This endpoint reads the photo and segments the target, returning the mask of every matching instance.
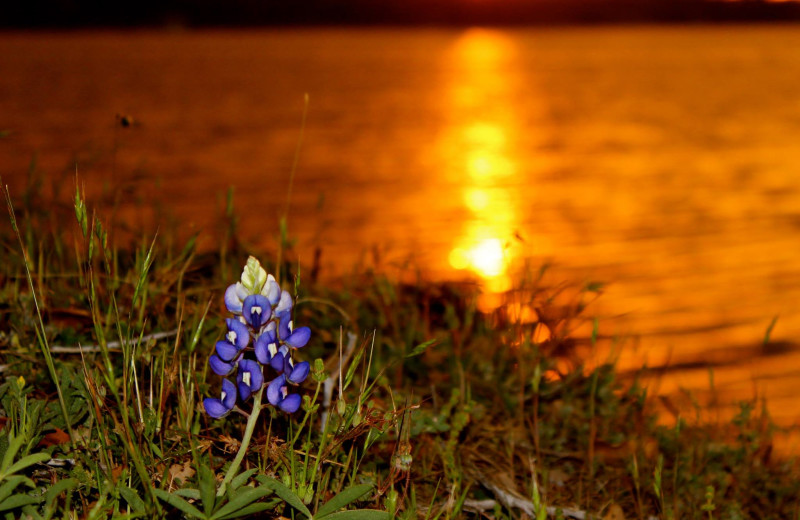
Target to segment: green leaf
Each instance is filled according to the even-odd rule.
[[[261,512],[271,509],[281,502],[279,500],[275,500],[267,503],[255,503],[241,509],[229,515],[220,518],[219,520],[227,520],[240,517],[249,515]]]
[[[372,485],[367,484],[363,484],[350,487],[344,490],[332,498],[318,509],[314,518],[319,518],[332,513],[342,508],[361,497],[373,489]]]
[[[8,497],[13,493],[13,492],[20,484],[25,483],[29,487],[34,487],[34,484],[31,480],[24,476],[19,475],[15,475],[7,478],[2,486],[0,486],[0,502],[4,501]]]
[[[23,469],[35,464],[49,460],[50,460],[51,456],[46,453],[38,453],[29,455],[21,459],[15,463],[7,470],[6,474],[12,475],[18,472]]]
[[[74,488],[78,485],[78,479],[70,478],[60,480],[51,486],[46,492],[44,496],[45,503],[49,506],[56,500],[61,493]]]
[[[2,462],[0,462],[0,473],[4,476],[13,473],[6,470],[11,466],[14,458],[24,442],[23,436],[18,436],[14,437],[9,434],[8,439],[9,444],[3,457]]]
[[[4,511],[21,507],[27,505],[35,503],[39,501],[39,497],[34,497],[24,494],[20,493],[14,495],[7,499],[0,502],[0,511]]]
[[[201,462],[197,464],[198,468],[198,485],[204,512],[206,517],[211,517],[216,501],[216,482],[213,471],[207,466]]]
[[[359,510],[354,510],[342,511],[330,514],[324,517],[325,520],[391,520],[392,516],[388,512],[384,511],[368,509],[361,509]]]
[[[194,488],[182,488],[173,492],[173,494],[183,497],[199,501],[201,498],[199,490]]]
[[[119,490],[120,494],[131,507],[135,512],[146,512],[146,504],[136,492],[136,491],[131,488],[126,486],[122,486]]]
[[[226,504],[215,513],[212,518],[215,520],[231,514],[251,504],[257,500],[269,494],[271,490],[262,487],[260,488],[244,488],[238,493]]]
[[[234,491],[240,487],[248,481],[251,476],[257,472],[257,468],[252,468],[252,469],[245,471],[233,478],[229,486],[229,490]]]
[[[160,499],[179,510],[188,515],[195,518],[204,519],[209,518],[196,508],[185,501],[176,495],[172,494],[160,489],[154,489],[153,491],[156,496]]]
[[[299,497],[291,490],[281,482],[273,478],[261,475],[257,479],[266,487],[274,491],[283,500],[309,518],[312,518],[311,513]]]
[[[419,355],[425,352],[427,348],[435,343],[436,339],[431,339],[414,347],[411,352],[406,355],[406,358],[414,357]]]

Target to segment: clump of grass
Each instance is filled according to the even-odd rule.
[[[297,292],[296,320],[312,327],[312,341],[299,353],[315,367],[304,387],[302,410],[290,418],[264,408],[238,470],[230,465],[242,442],[247,418],[232,415],[217,422],[202,412],[202,397],[217,394],[217,379],[209,376],[206,359],[222,333],[222,293],[251,252],[265,261],[277,255],[247,250],[237,241],[232,201],[227,211],[227,238],[217,252],[198,252],[193,241],[177,249],[168,232],[141,238],[138,246],[115,245],[115,225],[100,218],[79,189],[69,204],[49,204],[74,222],[38,209],[42,194],[35,186],[20,199],[15,227],[1,231],[0,346],[4,382],[0,386],[0,513],[9,518],[260,518],[262,514],[317,518],[449,518],[474,517],[597,518],[620,513],[625,518],[797,518],[800,482],[796,461],[773,458],[770,450],[773,427],[766,412],[747,402],[724,432],[680,419],[675,427],[659,426],[637,379],[622,381],[611,362],[588,368],[574,351],[577,344],[590,344],[598,337],[575,338],[573,324],[592,321],[583,316],[586,300],[598,287],[589,287],[564,303],[562,287],[549,287],[537,273],[519,280],[507,299],[536,319],[524,321],[520,312],[479,313],[475,286],[441,283],[401,284],[366,269],[324,286],[301,282],[290,249],[282,249],[280,264],[265,267],[282,273],[283,287]],[[550,331],[547,341],[537,341],[538,326]]]

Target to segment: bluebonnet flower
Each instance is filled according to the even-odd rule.
[[[209,357],[209,365],[216,374],[228,376],[236,372],[236,384],[224,379],[221,399],[208,398],[203,401],[208,414],[217,418],[225,415],[235,406],[237,395],[244,401],[264,387],[264,368],[270,366],[278,375],[267,387],[267,399],[271,404],[288,413],[299,410],[301,400],[300,395],[288,392],[291,385],[300,385],[307,377],[311,368],[308,362],[294,363],[291,351],[307,345],[312,332],[307,326],[294,329],[291,316],[294,302],[290,292],[282,290],[273,276],[267,274],[255,257],[249,257],[238,282],[227,287],[224,297],[226,307],[235,317],[226,320],[228,331],[223,339],[215,344],[215,353]],[[251,335],[253,339],[254,361],[247,353]]]
[[[267,390],[267,397],[270,404],[277,407],[287,413],[293,413],[299,409],[301,402],[301,397],[297,394],[289,394],[285,375],[281,374],[268,385]]]
[[[240,396],[242,400],[247,400],[251,394],[259,390],[262,386],[264,382],[261,365],[253,360],[243,359],[239,364],[239,371],[237,377],[237,383]]]
[[[222,386],[221,396],[219,399],[215,398],[204,398],[204,408],[209,415],[215,418],[220,418],[228,414],[234,407],[236,400],[236,388],[234,384],[227,379],[223,379]]]

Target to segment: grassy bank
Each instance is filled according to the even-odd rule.
[[[115,246],[118,229],[95,215],[79,191],[69,203],[46,201],[37,189],[7,199],[17,208],[0,232],[0,349],[2,356],[0,455],[0,512],[10,518],[169,518],[304,517],[365,520],[384,518],[686,518],[800,518],[800,482],[796,461],[771,456],[773,426],[762,407],[742,402],[741,413],[722,430],[680,419],[674,427],[660,427],[636,378],[620,381],[611,363],[588,369],[574,355],[573,323],[581,320],[592,287],[580,289],[564,304],[561,287],[548,287],[537,274],[517,280],[508,300],[539,318],[524,320],[502,308],[488,315],[477,310],[478,289],[458,284],[399,283],[370,270],[359,270],[335,283],[320,285],[295,264],[285,235],[278,254],[253,250],[237,241],[233,209],[220,218],[228,223],[217,251],[198,253],[192,240],[177,247],[170,231],[139,239],[139,247]],[[203,398],[220,396],[220,378],[209,369],[208,359],[225,333],[224,289],[238,280],[249,254],[255,255],[295,299],[293,323],[310,327],[312,338],[295,356],[312,364],[311,373],[301,386],[302,408],[290,416],[268,405],[247,428],[253,401],[238,401],[240,410],[215,421],[203,410]],[[535,329],[544,325],[548,340],[536,342]],[[237,453],[243,453],[240,466],[230,469]],[[246,431],[253,433],[249,444],[241,450]]]

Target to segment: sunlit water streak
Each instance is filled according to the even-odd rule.
[[[95,196],[108,184],[123,185],[122,201],[131,226],[156,226],[149,203],[156,201],[175,215],[185,233],[207,228],[205,246],[212,246],[227,186],[234,186],[244,237],[267,244],[273,243],[297,136],[304,91],[312,98],[290,221],[302,262],[311,263],[314,247],[322,247],[322,273],[342,272],[361,259],[379,256],[384,269],[410,260],[431,279],[477,276],[492,290],[513,285],[514,269],[528,259],[534,267],[552,260],[556,279],[608,281],[607,291],[590,310],[600,315],[604,334],[628,336],[618,359],[622,367],[670,365],[684,367],[659,380],[659,391],[679,395],[681,386],[700,394],[709,388],[708,365],[716,366],[714,381],[721,402],[766,394],[784,425],[798,420],[800,385],[800,118],[796,78],[800,77],[800,28],[784,26],[489,31],[311,31],[91,34],[7,34],[0,37],[0,130],[13,130],[10,138],[0,140],[0,173],[18,194],[31,157],[38,152],[38,167],[55,178],[63,172],[63,191],[71,190],[76,152],[80,174]],[[137,123],[129,129],[113,128],[116,113],[130,114]],[[759,346],[768,324],[778,314],[771,345]]]

